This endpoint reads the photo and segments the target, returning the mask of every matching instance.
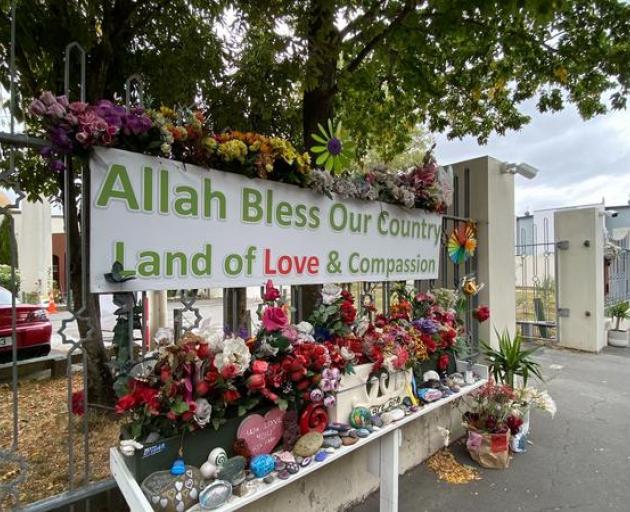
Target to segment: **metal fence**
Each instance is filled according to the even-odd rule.
[[[626,301],[630,300],[630,248],[621,246],[605,260],[605,289],[604,291],[605,305],[610,306]]]
[[[87,195],[89,176],[86,167],[76,169],[71,158],[67,158],[63,187],[60,193],[64,201],[64,219],[66,235],[66,275],[69,284],[73,275],[81,281],[81,287],[67,286],[67,313],[58,331],[64,350],[65,377],[57,380],[59,395],[55,398],[49,388],[32,398],[27,395],[27,386],[18,378],[21,366],[16,340],[17,304],[13,293],[11,382],[7,389],[8,398],[0,431],[2,441],[0,452],[0,510],[23,509],[40,512],[51,510],[89,511],[121,510],[125,507],[112,491],[116,487],[108,472],[107,448],[116,442],[118,425],[110,410],[93,401],[89,393],[91,376],[88,370],[88,360],[103,346],[101,325],[92,321],[99,309],[88,289],[88,250],[89,212]],[[169,324],[180,332],[197,327],[204,316],[212,315],[218,327],[223,327],[227,318],[237,319],[240,309],[251,310],[252,305],[231,290],[181,290],[174,293],[169,308]],[[109,351],[127,349],[129,365],[150,347],[145,313],[148,307],[147,293],[117,294],[112,299],[118,307],[116,315],[126,326],[125,348],[105,339],[106,357],[111,360]],[[0,177],[8,185],[15,174],[15,154],[38,145],[37,141],[16,132],[14,119],[16,91],[15,62],[15,5],[12,6],[12,20],[10,106],[10,132],[0,138],[10,154],[8,169]],[[440,264],[440,278],[436,281],[409,281],[418,291],[438,287],[457,288],[464,276],[476,274],[477,261],[475,256],[462,265],[452,264],[444,247]],[[78,43],[72,43],[66,48],[65,71],[65,93],[77,99],[85,100],[85,52]],[[454,177],[454,203],[443,222],[443,233],[448,233],[461,222],[475,222],[470,219],[470,173],[467,169],[462,177]],[[348,286],[359,299],[359,304],[372,300],[379,311],[387,312],[392,283],[355,283]],[[22,406],[31,399],[49,403],[57,399],[60,409],[45,424],[40,417],[25,417]],[[468,334],[469,358],[476,352],[477,323],[472,321],[472,311],[478,304],[475,296],[468,304],[464,316]],[[126,82],[127,104],[143,101],[142,82],[136,74]],[[303,316],[300,288],[284,288],[283,292],[296,310],[297,319]],[[12,184],[16,199],[13,204],[0,208],[0,213],[12,223],[12,214],[24,197],[16,184]],[[15,284],[16,259],[16,242],[14,234],[11,238],[12,276]],[[31,446],[31,436],[24,440],[24,434],[38,429],[40,447]],[[64,467],[64,476],[50,474],[52,467]],[[81,323],[77,336],[72,327]],[[71,70],[78,70],[78,77],[71,76]],[[83,409],[83,414],[72,414],[78,408]],[[230,328],[240,328],[234,323]]]
[[[550,237],[549,219],[543,219],[543,232],[539,233],[534,224],[531,233],[522,228],[517,235],[517,243],[515,247],[516,289],[516,322],[522,336],[527,339],[534,339],[553,342],[557,341],[557,279],[556,244]]]

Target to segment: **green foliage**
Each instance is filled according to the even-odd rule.
[[[620,324],[622,320],[630,320],[630,302],[621,302],[612,306],[608,307],[606,312],[608,316],[615,320],[615,330],[620,330]]]
[[[6,264],[0,264],[0,286],[16,294],[20,288],[20,273],[16,267],[15,274],[15,279],[16,280],[12,281],[11,266]]]
[[[523,386],[526,386],[530,376],[533,375],[542,380],[540,365],[530,357],[540,347],[536,347],[529,349],[523,349],[522,344],[522,338],[518,333],[512,338],[506,328],[501,334],[495,329],[498,340],[499,348],[495,349],[485,342],[480,341],[483,354],[488,359],[495,381],[514,387],[516,376],[522,377]]]
[[[12,222],[8,215],[4,215],[1,223],[0,224],[0,264],[3,266],[8,266],[10,271],[11,259],[11,240]],[[16,267],[18,266],[17,255],[16,253],[16,260],[14,263]]]

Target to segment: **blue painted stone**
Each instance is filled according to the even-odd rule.
[[[329,428],[335,430],[340,431],[344,431],[349,429],[350,428],[349,424],[336,422],[329,425]]]
[[[320,462],[324,461],[326,458],[328,454],[324,451],[318,451],[314,458],[316,460],[314,461]]]
[[[356,430],[356,432],[357,436],[361,438],[365,438],[369,436],[370,434],[369,430],[368,430],[365,428],[360,428]]]
[[[185,464],[183,459],[179,458],[174,461],[172,466],[170,470],[171,475],[175,476],[179,476],[184,474],[185,472]]]
[[[274,458],[270,455],[265,454],[261,454],[256,456],[251,459],[250,464],[250,469],[254,475],[258,478],[263,478],[274,470],[275,466]]]
[[[332,448],[336,449],[340,448],[341,444],[341,440],[339,436],[335,435],[333,438],[333,436],[329,437],[325,437],[322,446],[324,448]]]

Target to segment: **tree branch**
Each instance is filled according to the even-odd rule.
[[[415,0],[406,2],[404,7],[391,23],[369,41],[365,45],[354,58],[342,70],[341,74],[350,73],[357,69],[374,48],[378,46],[383,40],[399,26],[401,25],[410,13],[414,10],[416,4]]]

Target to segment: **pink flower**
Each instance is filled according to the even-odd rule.
[[[69,104],[68,99],[66,95],[61,95],[56,97],[57,102],[63,107],[66,108],[68,108]]]
[[[288,325],[283,328],[281,332],[284,337],[288,339],[291,343],[295,343],[297,340],[299,334],[296,328],[292,325]]]
[[[288,319],[285,313],[282,308],[278,307],[269,307],[264,310],[262,320],[263,326],[266,331],[271,332],[277,331],[283,329],[288,323]]]
[[[89,138],[89,134],[85,132],[79,132],[76,134],[76,138],[79,143],[84,144],[86,143]]]
[[[36,99],[31,102],[31,103],[29,107],[29,113],[32,115],[40,116],[44,114],[46,111],[46,105],[41,101],[37,99]]]
[[[45,91],[40,95],[40,99],[47,107],[57,103],[57,101],[54,95],[49,91]]]
[[[58,103],[54,103],[47,108],[47,114],[60,118],[62,118],[65,116],[66,112],[65,108],[60,104]]]
[[[81,114],[85,112],[88,106],[88,104],[84,102],[76,101],[69,104],[69,110],[73,113],[77,115]]]
[[[254,361],[251,366],[251,369],[253,373],[258,374],[264,374],[268,371],[269,363],[266,361],[262,360],[258,360]]]

